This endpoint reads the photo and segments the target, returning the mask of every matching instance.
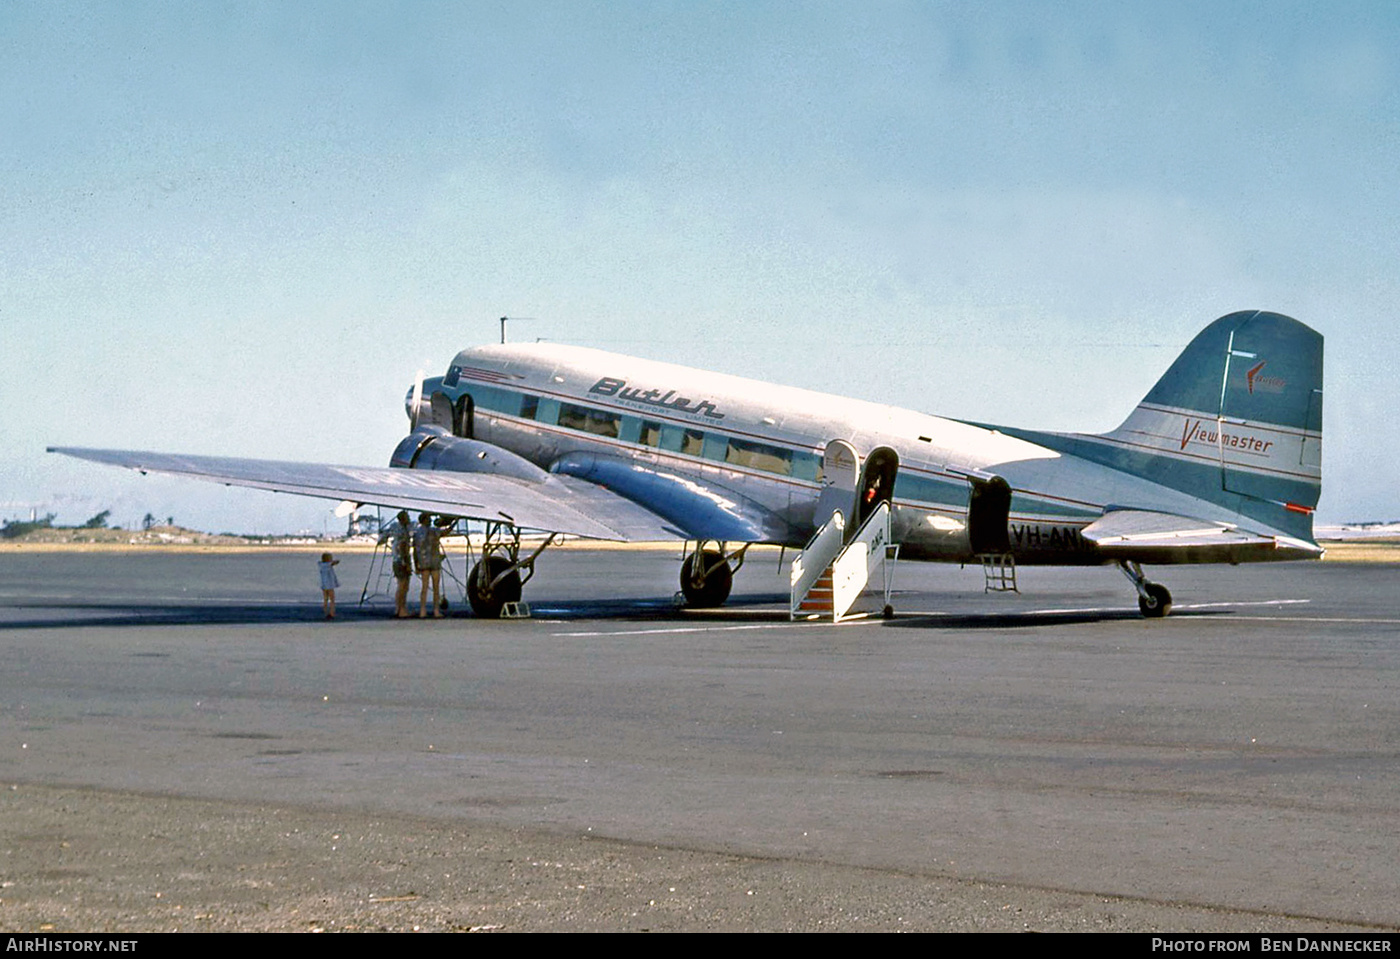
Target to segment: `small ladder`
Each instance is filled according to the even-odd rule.
[[[1016,577],[1016,566],[1014,556],[1009,553],[989,553],[978,555],[983,567],[985,580],[984,592],[1019,592]]]
[[[530,607],[528,603],[524,601],[514,601],[504,603],[498,618],[503,619],[527,619],[532,618]]]

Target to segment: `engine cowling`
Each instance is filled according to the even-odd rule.
[[[405,437],[394,450],[389,466],[398,468],[502,475],[534,483],[545,483],[551,478],[549,473],[517,454],[490,443],[454,436],[444,427],[434,425],[422,427]]]

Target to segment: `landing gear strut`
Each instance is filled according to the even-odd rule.
[[[487,522],[481,560],[472,567],[467,582],[468,599],[474,613],[481,618],[499,618],[506,604],[519,603],[523,585],[534,575],[534,562],[541,553],[554,542],[557,534],[552,534],[537,548],[525,558],[520,558],[520,529],[507,523]]]
[[[1119,566],[1130,581],[1134,584],[1139,596],[1139,607],[1143,616],[1149,618],[1159,618],[1167,616],[1170,612],[1172,604],[1171,594],[1165,586],[1147,580],[1141,569],[1140,564],[1135,561],[1119,561]]]
[[[726,543],[713,541],[714,549],[705,549],[707,541],[698,541],[694,552],[689,552],[688,542],[686,548],[688,552],[683,561],[680,578],[681,591],[688,606],[692,608],[713,608],[722,605],[729,596],[732,586],[733,575],[742,565],[745,554],[750,544],[745,544],[735,551],[726,553]]]

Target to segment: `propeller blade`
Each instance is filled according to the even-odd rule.
[[[410,424],[412,431],[417,429],[421,413],[421,405],[425,375],[425,371],[421,369],[417,371],[412,397]]]

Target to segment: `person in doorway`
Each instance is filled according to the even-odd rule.
[[[412,533],[409,514],[405,511],[400,511],[396,517],[396,521],[380,537],[379,543],[389,542],[393,574],[396,580],[395,609],[397,618],[408,618],[406,603],[408,591],[413,572],[412,559]]]
[[[329,553],[323,553],[318,565],[323,598],[323,611],[326,619],[336,619],[335,606],[335,590],[339,584],[334,568],[339,562]]]
[[[431,583],[433,595],[433,618],[441,618],[441,570],[443,555],[440,530],[432,523],[432,516],[426,512],[419,516],[419,524],[414,533],[414,558],[421,580],[419,618],[425,617],[428,590]]]

